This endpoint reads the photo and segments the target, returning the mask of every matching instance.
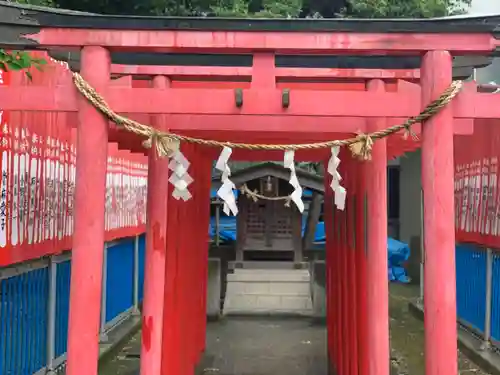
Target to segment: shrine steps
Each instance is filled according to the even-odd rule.
[[[310,274],[308,269],[257,269],[253,268],[249,269],[236,268],[233,273],[228,274],[226,294],[223,311],[223,315],[289,315],[312,316],[313,312],[311,294]]]

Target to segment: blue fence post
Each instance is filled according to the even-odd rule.
[[[491,248],[487,248],[486,275],[486,283],[485,314],[484,333],[483,342],[481,345],[481,350],[486,350],[490,349],[491,345],[491,322],[492,300],[492,290],[493,268],[493,253]]]
[[[106,331],[106,317],[107,295],[107,279],[108,277],[107,272],[108,264],[107,266],[108,260],[108,246],[105,242],[103,253],[103,265],[102,280],[101,303],[100,329],[100,342],[108,342],[108,337]]]
[[[47,335],[47,356],[46,360],[47,364],[47,374],[55,374],[55,368],[54,364],[55,356],[56,312],[57,294],[57,264],[54,259],[54,257],[49,257],[49,277],[48,310]]]
[[[134,265],[133,276],[134,280],[133,289],[133,307],[132,314],[138,316],[136,315],[140,315],[139,304],[139,235],[136,235],[134,241]]]

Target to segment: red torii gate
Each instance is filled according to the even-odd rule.
[[[114,111],[132,115],[151,114],[155,128],[202,138],[265,143],[320,141],[347,136],[357,131],[372,131],[388,127],[387,123],[417,115],[423,107],[449,87],[452,77],[452,55],[490,55],[500,44],[494,33],[500,19],[493,17],[417,21],[339,20],[228,20],[119,17],[45,11],[0,2],[0,29],[7,27],[10,32],[0,37],[0,47],[81,50],[81,75],[102,94]],[[389,375],[389,352],[387,262],[386,164],[388,152],[397,154],[401,140],[392,138],[376,141],[370,162],[359,162],[342,153],[341,171],[350,196],[346,212],[334,211],[328,178],[325,215],[327,238],[328,348],[333,370],[340,374]],[[189,157],[193,199],[182,203],[171,198],[168,182],[168,161],[151,152],[148,187],[147,276],[145,288],[141,374],[190,375],[204,349],[208,206],[211,163],[215,154],[203,147],[184,143],[182,152]],[[0,101],[3,110],[78,112],[77,186],[75,200],[75,223],[67,374],[72,375],[97,375],[98,338],[104,221],[104,195],[109,122],[75,90],[68,78],[62,86],[0,88]],[[457,374],[453,194],[453,133],[469,134],[473,118],[500,118],[500,107],[495,96],[478,93],[473,85],[425,124],[422,134],[422,175],[424,195],[426,370],[427,375]],[[400,85],[393,91],[380,79],[390,79],[379,71],[379,77],[357,77],[368,81],[367,90],[319,89],[318,85],[292,89],[286,105],[273,68],[275,56],[286,54],[333,54],[421,55],[420,87]],[[128,51],[248,54],[254,56],[250,86],[240,91],[243,102],[236,105],[234,88],[170,87],[164,71],[152,69],[154,88],[134,88],[126,80],[110,85],[112,68],[110,51]],[[270,159],[270,152],[242,152],[237,158]],[[117,139],[138,150],[141,139],[128,136],[126,140],[113,131]],[[284,73],[299,78],[312,78],[302,68]],[[309,160],[326,160],[327,153],[301,156]],[[346,272],[355,264],[358,272]]]

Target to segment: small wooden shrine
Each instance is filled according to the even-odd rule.
[[[302,169],[296,168],[297,176],[306,193],[304,199],[305,206],[304,212],[300,213],[296,205],[289,201],[289,197],[294,188],[289,183],[290,174],[288,170],[275,163],[262,163],[235,172],[231,178],[240,192],[238,200],[239,213],[237,219],[236,261],[240,263],[244,261],[286,261],[298,263],[303,260],[303,252],[305,244],[303,238],[303,217],[315,216],[314,222],[317,223],[321,207],[321,201],[315,197],[324,193],[324,185],[322,177]],[[312,219],[307,221],[304,238],[309,238],[308,232],[314,233],[315,225],[309,224]],[[220,183],[220,177],[216,175],[212,184],[217,188]]]

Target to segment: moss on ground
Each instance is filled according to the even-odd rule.
[[[419,293],[419,286],[402,284],[390,284],[390,302],[389,306],[390,318],[391,342],[391,361],[394,369],[394,373],[398,375],[425,375],[424,332],[424,325],[422,321],[414,317],[410,311],[408,306],[410,302],[418,297]],[[490,375],[482,370],[459,351],[458,358],[459,374]]]

